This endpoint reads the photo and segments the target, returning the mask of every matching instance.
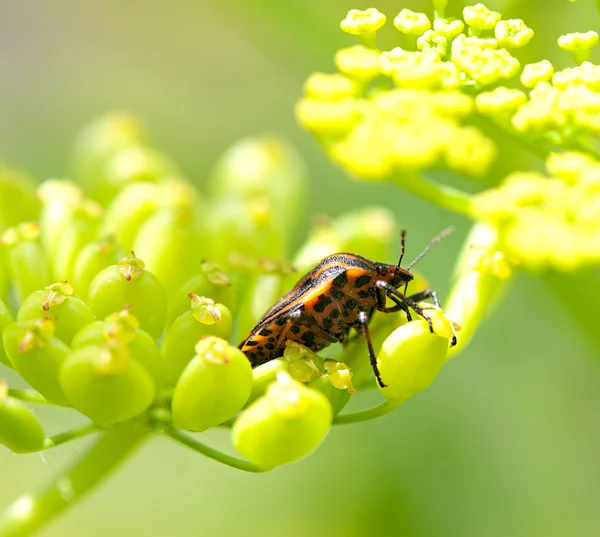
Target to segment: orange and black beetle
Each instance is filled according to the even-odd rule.
[[[254,367],[283,355],[287,340],[295,341],[314,351],[318,351],[335,342],[346,343],[351,328],[365,333],[371,363],[379,385],[385,387],[378,369],[369,331],[368,324],[375,310],[389,313],[404,310],[411,321],[410,308],[429,322],[430,329],[433,333],[431,321],[417,302],[432,297],[436,306],[440,306],[435,291],[427,289],[411,296],[405,296],[407,284],[414,279],[410,269],[429,250],[431,246],[449,233],[451,228],[437,236],[405,270],[400,265],[404,255],[406,231],[402,231],[402,249],[398,263],[394,265],[376,262],[355,254],[341,253],[327,256],[311,271],[298,281],[295,287],[269,309],[239,346]],[[391,307],[386,305],[387,297],[394,303]],[[404,285],[405,293],[397,291]]]

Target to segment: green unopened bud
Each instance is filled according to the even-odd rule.
[[[489,30],[493,30],[496,25],[501,19],[501,13],[489,10],[484,4],[480,3],[472,6],[468,6],[463,9],[463,17],[466,23],[475,31]]]
[[[394,19],[393,23],[397,30],[404,34],[418,36],[423,34],[431,28],[431,23],[428,17],[423,13],[414,12],[409,9],[404,8],[400,12]]]
[[[167,207],[160,210],[153,215],[141,226],[134,242],[134,250],[144,261],[148,270],[152,272],[162,284],[168,296],[174,293],[197,272],[197,258],[202,246],[202,237],[195,224],[195,213],[187,208]]]
[[[168,386],[174,386],[183,371],[195,355],[195,347],[199,340],[206,336],[215,336],[229,341],[232,328],[232,316],[230,310],[222,304],[216,303],[211,298],[201,297],[190,293],[191,309],[179,316],[167,330],[160,349],[162,363],[165,382]]]
[[[5,167],[0,167],[0,233],[2,233],[5,229],[16,225],[21,222],[33,220],[36,218],[39,210],[39,202],[36,196],[35,189],[35,182],[30,178],[21,173]]]
[[[359,120],[362,114],[361,106],[358,100],[353,98],[348,98],[332,101],[323,101],[311,98],[303,98],[296,103],[295,114],[298,121],[302,126],[308,130],[317,134],[330,135],[340,134],[348,132]]]
[[[271,383],[276,381],[278,371],[288,371],[289,363],[282,358],[276,358],[260,365],[253,369],[253,384],[251,393],[245,406],[248,406],[261,396],[264,395],[268,387]]]
[[[431,332],[427,321],[417,320],[399,327],[384,341],[377,359],[377,363],[381,377],[387,386],[379,389],[386,398],[397,401],[403,401],[429,386],[439,371],[444,362],[448,351],[449,339]]]
[[[141,328],[156,338],[160,337],[166,324],[167,308],[167,299],[163,288],[157,278],[150,272],[144,269],[144,262],[134,257],[128,257],[120,260],[118,265],[113,265],[99,272],[90,284],[89,297],[94,314],[101,318],[122,310],[126,305],[130,305],[130,312],[138,318]]]
[[[235,288],[231,285],[231,281],[228,275],[224,272],[215,264],[204,260],[196,269],[196,275],[183,285],[179,291],[170,297],[169,324],[173,322],[176,318],[185,313],[190,307],[190,294],[201,296],[209,297],[217,302],[226,304],[230,308],[235,307]]]
[[[147,370],[135,360],[132,359],[127,348],[115,342],[109,342],[102,345],[89,345],[73,351],[62,367],[60,373],[60,382],[70,404],[97,424],[105,426],[132,418],[140,414],[150,406],[156,392],[156,384]]]
[[[20,454],[33,452],[41,450],[43,447],[45,436],[43,429],[39,421],[27,407],[24,403],[7,395],[7,385],[0,381],[0,443],[8,448],[12,451]]]
[[[558,38],[558,46],[563,50],[571,52],[572,55],[575,61],[580,64],[588,59],[591,49],[595,47],[598,43],[599,37],[597,32],[591,30],[585,33],[577,32],[563,35]]]
[[[9,228],[0,237],[0,249],[4,250],[4,261],[6,270],[12,286],[15,301],[18,305],[32,292],[51,283],[47,260],[43,248],[38,239],[39,235],[39,225],[34,223],[23,223],[14,228]]]
[[[87,299],[90,284],[97,273],[111,265],[117,264],[120,259],[126,254],[120,247],[114,235],[99,240],[91,242],[84,247],[79,253],[74,261],[71,281],[74,287],[82,298]]]
[[[0,298],[0,342],[5,327],[13,322],[13,319],[5,303]],[[0,362],[11,369],[13,367],[10,361],[7,356],[3,345],[0,344]]]
[[[134,117],[124,114],[111,114],[100,118],[84,128],[80,134],[75,144],[73,159],[74,163],[74,176],[82,183],[89,194],[103,203],[109,200],[114,194],[114,187],[110,189],[107,183],[107,168],[110,161],[116,153],[125,148],[139,145],[142,141],[142,134],[140,125]]]
[[[42,203],[40,219],[41,229],[41,234],[40,238],[46,252],[53,258],[58,250],[60,242],[71,222],[75,210],[83,200],[83,194],[80,188],[71,181],[60,179],[50,179],[41,184],[38,189],[38,195]]]
[[[135,237],[140,227],[157,209],[161,201],[159,196],[160,188],[158,184],[147,182],[128,184],[112,199],[105,212],[99,228],[99,236],[105,236],[114,235],[123,249],[130,251],[133,247]]]
[[[554,73],[554,68],[548,60],[542,60],[542,61],[535,63],[525,65],[521,77],[521,81],[524,86],[528,88],[534,88],[539,82],[548,82],[552,77]]]
[[[386,17],[375,8],[369,8],[363,11],[355,9],[350,10],[345,18],[340,23],[340,28],[346,33],[353,35],[362,36],[372,34],[382,27],[386,21]]]
[[[219,424],[234,416],[245,404],[251,392],[252,386],[252,370],[249,361],[241,351],[220,338],[209,336],[200,340],[195,349],[197,354],[184,370],[175,388],[172,404],[173,425],[186,430],[202,431]]]
[[[460,128],[456,133],[456,136],[450,140],[445,148],[445,159],[448,167],[454,170],[465,172],[471,175],[478,176],[485,174],[495,159],[497,151],[494,143],[473,126],[468,126]]]
[[[497,39],[500,45],[506,48],[519,48],[524,46],[531,40],[534,34],[533,30],[526,25],[522,20],[518,19],[512,20],[502,20],[497,23],[494,29],[496,39]]]
[[[94,316],[89,306],[77,296],[73,294],[73,288],[66,282],[59,282],[49,286],[42,290],[35,291],[25,299],[18,312],[17,321],[24,321],[37,319],[50,318],[55,323],[55,336],[69,345],[74,335],[80,328],[94,320]]]
[[[333,411],[333,415],[337,415],[346,405],[350,399],[351,395],[347,389],[336,387],[332,378],[327,375],[323,375],[310,382],[308,386],[312,389],[319,391],[329,400]]]
[[[311,453],[323,440],[329,430],[333,415],[331,404],[323,394],[294,380],[286,372],[280,372],[275,383],[270,385],[265,395],[257,400],[243,412],[234,424],[232,433],[233,444],[240,453],[262,468],[268,469],[297,460]]]
[[[3,338],[4,348],[8,357],[14,368],[29,385],[43,395],[49,402],[59,405],[67,405],[68,401],[59,383],[59,372],[62,365],[71,353],[69,347],[59,339],[53,336],[54,330],[54,323],[49,319],[43,319],[34,321],[17,322],[6,326],[3,332]]]
[[[338,50],[335,55],[335,64],[339,71],[347,76],[363,82],[369,81],[381,73],[380,65],[379,52],[376,51],[363,45],[356,45],[351,47]],[[308,86],[304,88],[308,91]]]
[[[162,369],[159,349],[155,339],[144,330],[139,329],[139,324],[136,317],[130,314],[129,309],[110,315],[103,321],[95,321],[85,326],[75,334],[71,345],[74,350],[90,345],[102,345],[108,342],[116,343],[127,348],[131,358],[141,364],[149,373],[158,387],[162,382]]]

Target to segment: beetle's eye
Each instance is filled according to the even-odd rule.
[[[377,272],[381,275],[385,275],[387,272],[387,270],[385,266],[381,265],[377,265]]]

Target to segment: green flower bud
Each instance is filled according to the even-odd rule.
[[[252,391],[252,369],[246,356],[238,349],[228,344],[225,340],[210,336],[202,339],[198,342],[195,349],[197,354],[184,370],[175,388],[172,403],[172,412],[173,422],[176,427],[187,430],[202,431],[219,424],[234,416],[244,405]]]
[[[423,34],[431,28],[431,23],[428,17],[423,13],[417,13],[405,8],[400,11],[400,12],[394,19],[393,23],[397,30],[404,34],[418,36]]]
[[[51,283],[47,261],[42,246],[39,241],[39,225],[32,223],[23,223],[14,228],[9,228],[0,237],[0,248],[4,250],[4,260],[9,279],[12,283],[15,302],[20,303],[32,292]]]
[[[386,21],[386,17],[375,8],[369,8],[363,11],[355,9],[349,11],[345,19],[341,21],[340,28],[346,33],[353,35],[361,36],[374,33],[384,25]]]
[[[120,260],[118,265],[113,265],[99,272],[90,284],[89,297],[94,314],[98,317],[104,317],[123,309],[126,305],[130,305],[130,312],[138,318],[141,327],[156,338],[160,337],[166,324],[167,306],[167,301],[165,293],[158,279],[150,272],[144,269],[144,262],[134,257],[128,257]]]
[[[501,19],[501,13],[497,12],[491,11],[482,3],[479,3],[473,6],[468,6],[463,9],[463,17],[466,23],[472,28],[477,31],[488,30],[493,30],[496,25]]]
[[[501,46],[508,48],[519,48],[525,46],[531,39],[534,35],[534,31],[530,28],[520,19],[516,19],[512,20],[502,20],[497,23],[494,29],[495,36]]]
[[[22,454],[38,451],[43,448],[45,436],[43,429],[39,421],[27,407],[22,402],[7,395],[8,391],[5,383],[0,380],[0,443],[16,453]]]
[[[303,215],[306,186],[306,169],[300,155],[289,145],[275,138],[263,137],[244,140],[236,144],[220,158],[208,184],[209,192],[215,197],[232,197],[241,199],[266,197],[277,210],[273,212],[272,217],[287,239],[295,230],[299,218]]]
[[[427,321],[417,320],[399,327],[385,340],[378,355],[377,363],[382,379],[387,386],[383,388],[379,387],[382,394],[388,399],[399,401],[404,401],[416,393],[426,388],[434,379],[444,362],[448,349],[448,339],[430,331]]]
[[[190,293],[191,309],[179,316],[167,330],[161,345],[160,351],[164,377],[166,385],[171,386],[175,385],[181,374],[195,354],[195,346],[201,338],[208,336],[214,336],[227,340],[231,337],[232,325],[232,316],[230,310],[222,304],[216,303],[211,299]]]
[[[83,194],[80,188],[71,181],[60,179],[51,179],[42,183],[38,188],[38,196],[42,203],[40,218],[41,231],[40,240],[49,256],[54,256],[59,249],[59,245],[72,220],[74,212],[83,200]]]
[[[464,24],[462,20],[455,19],[435,18],[433,22],[433,30],[438,34],[444,37],[448,40],[452,40],[464,31]]]
[[[99,228],[99,236],[106,236],[115,235],[118,239],[117,243],[125,250],[129,251],[133,248],[134,240],[140,227],[157,209],[160,203],[160,186],[154,183],[147,182],[131,183],[119,191],[107,207]]]
[[[548,82],[552,77],[554,73],[554,68],[548,60],[542,60],[542,61],[535,63],[525,65],[521,77],[522,84],[527,88],[532,88],[541,82]]]
[[[328,399],[331,405],[334,416],[338,414],[346,405],[350,399],[351,395],[348,390],[339,388],[334,385],[328,375],[324,375],[317,378],[308,384],[309,388],[319,391]]]
[[[328,102],[335,101],[343,101],[349,98],[357,97],[360,93],[360,85],[351,78],[338,74],[321,73],[317,72],[310,75],[307,79],[304,85],[304,95],[311,99]],[[365,51],[365,54],[377,53],[368,48],[357,45],[360,49]],[[356,51],[356,46],[351,49],[341,49],[346,50]]]
[[[125,252],[120,248],[115,236],[106,237],[106,238],[88,243],[85,247],[83,247],[75,259],[73,266],[71,282],[82,298],[87,299],[89,287],[91,282],[98,272],[111,265],[117,264],[120,259],[125,256]]]
[[[204,251],[207,257],[221,263],[230,259],[232,255],[238,253],[257,258],[269,256],[279,257],[284,255],[284,249],[287,245],[287,228],[281,226],[280,216],[275,214],[275,206],[268,196],[260,195],[256,197],[249,197],[245,199],[231,198],[222,198],[212,202],[202,217],[203,230],[211,240],[204,245]]]
[[[70,345],[72,338],[79,329],[94,320],[94,316],[89,306],[73,293],[73,288],[66,282],[59,282],[49,286],[42,290],[35,291],[26,298],[20,308],[17,315],[17,321],[25,321],[38,319],[49,318],[53,321],[55,328],[55,336],[62,341]]]
[[[54,324],[50,318],[32,321],[18,322],[6,326],[3,332],[3,342],[6,353],[14,368],[29,385],[43,395],[49,402],[59,405],[67,405],[68,401],[61,387],[58,379],[60,368],[70,354],[70,350],[67,345],[57,338],[53,337],[54,329]]]
[[[124,114],[111,114],[100,118],[84,128],[75,144],[73,159],[73,176],[78,178],[88,193],[103,203],[107,202],[114,194],[115,188],[107,184],[107,170],[108,164],[115,154],[126,148],[139,145],[143,139],[140,125],[134,117]]]
[[[348,366],[345,363],[330,359],[326,359],[324,364],[330,384],[339,390],[346,390],[348,394],[354,394],[356,391],[352,383],[352,372]]]
[[[149,373],[142,365],[132,359],[127,348],[113,341],[100,345],[89,345],[73,351],[62,367],[60,373],[60,383],[71,405],[96,423],[103,426],[133,418],[147,409],[153,401],[156,391],[156,385]]]
[[[338,70],[345,75],[363,82],[367,82],[379,75],[381,71],[379,57],[380,53],[363,45],[356,45],[351,47],[338,50],[335,55],[335,64]],[[317,95],[310,94],[318,99],[322,92],[315,92]],[[305,88],[306,94],[309,94],[308,82]],[[310,79],[315,75],[311,75]],[[352,94],[346,95],[351,96]]]
[[[215,264],[204,260],[197,269],[197,274],[182,286],[179,292],[170,297],[169,324],[173,322],[176,318],[188,311],[190,307],[190,294],[202,296],[210,297],[217,302],[226,304],[230,308],[235,307],[235,290],[231,283],[229,276],[224,272]]]
[[[156,386],[160,386],[162,382],[162,369],[159,348],[154,338],[144,330],[139,329],[139,323],[136,317],[130,314],[129,309],[125,309],[120,312],[109,315],[104,321],[95,321],[83,327],[74,337],[71,345],[73,350],[92,345],[102,345],[108,342],[114,342],[128,349],[131,358],[141,364],[148,372],[155,381]]]
[[[13,322],[13,319],[8,309],[0,297],[0,338],[1,338],[5,327]],[[0,345],[0,362],[11,369],[13,367],[10,361],[7,356],[3,345]]]
[[[309,454],[322,442],[329,430],[333,415],[331,404],[323,394],[293,380],[286,372],[280,372],[275,383],[271,384],[265,394],[244,410],[234,424],[232,431],[232,438],[235,448],[244,456],[262,468],[268,469],[297,460]]]
[[[35,192],[35,182],[29,177],[21,173],[5,167],[0,167],[0,234],[8,228],[16,225],[21,222],[34,220],[37,216],[40,205]]]
[[[168,297],[178,290],[182,285],[196,274],[198,253],[202,247],[202,237],[194,222],[195,214],[191,210],[184,208],[167,207],[158,211],[153,215],[141,226],[134,243],[134,250],[136,254],[145,260],[145,265],[160,281]]]
[[[251,393],[245,406],[247,407],[260,397],[264,395],[269,385],[276,380],[278,371],[288,371],[290,363],[282,358],[276,358],[265,363],[253,369],[253,383]]]
[[[237,330],[240,335],[245,335],[255,326],[256,322],[282,295],[287,289],[283,277],[288,274],[287,268],[281,264],[262,259],[249,274],[244,274],[243,281],[245,291],[237,308],[236,316],[237,320]]]

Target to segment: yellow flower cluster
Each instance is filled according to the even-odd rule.
[[[412,46],[382,51],[375,47],[375,33],[386,23],[386,17],[373,8],[364,11],[352,10],[341,23],[342,30],[359,38],[363,44],[339,50],[335,57],[338,74],[316,73],[309,77],[304,87],[304,97],[297,102],[296,113],[299,120],[324,146],[333,160],[355,175],[366,178],[391,178],[398,174],[442,166],[472,176],[484,175],[493,162],[496,154],[495,144],[474,127],[465,125],[463,121],[475,111],[474,99],[468,93],[516,76],[521,65],[508,50],[525,45],[534,34],[521,20],[501,20],[501,14],[489,10],[482,4],[466,7],[463,13],[465,22],[437,17],[432,21],[425,14],[403,9],[393,20],[393,24]]]
[[[550,268],[562,271],[568,271],[582,266],[600,263],[600,163],[583,153],[569,152],[551,155],[545,163],[548,176],[535,172],[519,172],[509,175],[498,188],[489,190],[477,196],[474,205],[474,217],[490,224],[498,230],[501,247],[507,254],[529,269],[541,269]]]

